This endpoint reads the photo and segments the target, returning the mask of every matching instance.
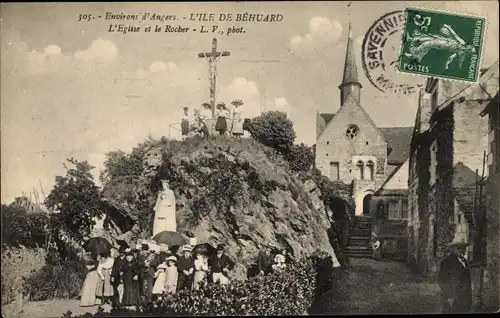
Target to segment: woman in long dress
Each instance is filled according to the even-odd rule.
[[[164,261],[157,266],[157,270],[154,275],[154,276],[156,280],[153,287],[153,294],[157,297],[160,301],[165,290],[166,277],[166,273],[167,265],[164,258]]]
[[[167,257],[166,262],[167,264],[165,282],[165,293],[168,294],[175,294],[175,293],[177,289],[178,275],[177,264],[177,257],[173,255],[171,255]]]
[[[124,293],[122,303],[123,306],[135,306],[139,304],[140,300],[139,284],[138,280],[139,276],[139,271],[138,264],[134,258],[133,253],[134,252],[128,251],[126,255],[126,260],[122,266],[122,276],[124,287]]]
[[[102,253],[100,256],[100,260],[97,269],[97,273],[99,276],[99,278],[96,289],[96,297],[101,298],[102,304],[111,302],[111,299],[114,294],[113,290],[113,286],[111,284],[111,273],[114,262],[114,259],[110,257],[109,253]]]
[[[381,244],[377,237],[375,233],[372,233],[372,237],[370,245],[371,245],[372,250],[373,254],[372,255],[374,259],[378,261],[382,260],[381,250],[380,246]]]
[[[229,119],[230,115],[224,103],[219,103],[217,106],[217,119],[216,123],[215,130],[219,132],[219,135],[223,135],[227,132],[228,128],[227,121]]]
[[[98,263],[96,255],[92,255],[89,253],[85,254],[86,266],[89,271],[86,276],[82,287],[80,305],[82,307],[87,307],[96,305],[96,287],[100,278],[97,272],[97,267]]]
[[[231,131],[232,135],[239,137],[240,137],[244,134],[243,123],[244,125],[243,110],[243,102],[240,100],[236,100],[232,102],[233,106],[234,106],[232,112],[232,124]]]
[[[194,267],[193,290],[195,290],[199,289],[200,285],[204,283],[206,279],[208,270],[209,269],[208,265],[208,261],[206,255],[206,251],[203,249],[201,249],[196,252],[196,258],[194,262]]]

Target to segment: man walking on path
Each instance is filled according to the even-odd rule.
[[[449,245],[451,249],[452,253],[441,262],[438,278],[438,283],[441,289],[441,301],[443,313],[465,313],[471,311],[472,299],[471,277],[469,265],[464,256],[468,243],[462,238],[455,236],[454,240]]]

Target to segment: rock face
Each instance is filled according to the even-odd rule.
[[[199,242],[208,243],[214,246],[222,242],[228,246],[228,256],[239,264],[239,273],[255,262],[259,250],[267,243],[291,250],[294,256],[299,257],[319,249],[326,251],[336,259],[326,233],[329,224],[326,209],[319,197],[320,193],[312,179],[302,182],[285,168],[270,161],[262,148],[251,140],[245,140],[238,144],[227,147],[224,143],[207,145],[186,153],[181,152],[171,153],[163,149],[161,167],[152,167],[151,162],[160,162],[149,158],[159,158],[160,147],[152,149],[145,158],[148,163],[148,177],[155,180],[166,179],[170,181],[171,187],[176,195],[178,228],[180,232],[190,232],[196,236]],[[158,172],[154,178],[150,171]]]
[[[250,139],[230,140],[224,138],[205,143],[193,144],[176,142],[160,144],[152,147],[143,158],[143,173],[137,182],[137,192],[144,205],[150,205],[144,218],[152,220],[153,214],[152,210],[161,184],[160,180],[167,179],[176,197],[176,214],[178,231],[189,236],[194,235],[199,243],[208,243],[214,247],[221,243],[227,245],[227,254],[237,265],[235,269],[236,276],[242,278],[246,275],[246,270],[255,263],[259,251],[265,245],[270,243],[280,248],[288,248],[295,257],[309,255],[319,248],[333,256],[334,262],[338,263],[328,239],[327,230],[330,225],[328,219],[328,211],[320,197],[321,193],[312,179],[304,181],[290,171],[285,163],[281,164],[277,158],[270,160],[267,148]]]

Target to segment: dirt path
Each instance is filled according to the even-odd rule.
[[[315,308],[315,312],[329,314],[395,314],[439,313],[440,308],[439,299],[439,287],[435,284],[419,282],[404,264],[395,262],[379,262],[368,259],[351,259],[351,269],[336,272],[334,288],[326,294]]]

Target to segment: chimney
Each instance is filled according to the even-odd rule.
[[[418,104],[419,110],[418,109],[419,115],[419,122],[420,126],[419,133],[421,133],[429,129],[430,127],[430,121],[429,123],[432,113],[432,95],[429,93],[425,92],[425,90],[421,88],[419,95],[419,100]]]

